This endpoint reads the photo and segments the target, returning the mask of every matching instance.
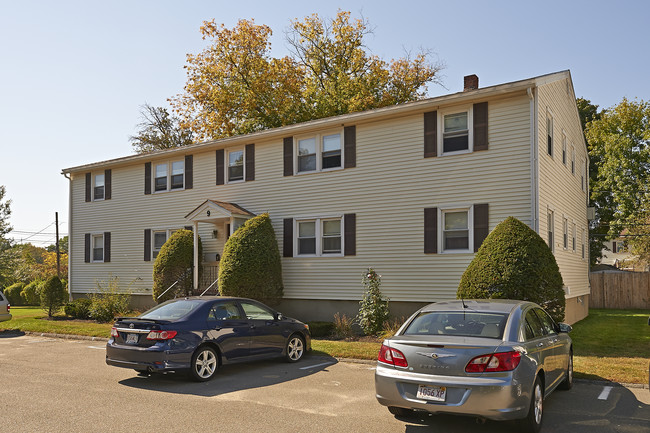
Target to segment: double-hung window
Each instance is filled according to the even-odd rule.
[[[337,217],[333,218],[316,218],[312,219],[296,220],[296,256],[315,256],[338,255],[342,254],[342,218]]]
[[[455,209],[451,210],[442,210],[442,251],[469,251],[470,247],[470,213],[469,209]]]
[[[92,235],[92,262],[104,262],[104,238],[103,234]]]
[[[568,220],[565,216],[563,219],[563,247],[565,250],[568,249]]]
[[[585,230],[583,227],[582,231],[581,242],[581,256],[584,261],[585,257]]]
[[[297,151],[296,172],[299,173],[320,171],[339,168],[342,168],[342,135],[339,131],[332,133],[326,133],[308,137],[300,138],[296,140]]]
[[[465,108],[441,111],[440,116],[440,120],[441,154],[459,153],[472,151],[472,111],[470,106]]]
[[[240,181],[244,180],[244,149],[239,149],[237,150],[232,150],[228,152],[228,182]]]
[[[152,259],[155,259],[160,252],[161,248],[173,233],[177,231],[176,229],[163,229],[161,230],[152,230]]]
[[[158,192],[165,191],[183,189],[184,187],[184,177],[185,171],[184,162],[183,160],[177,161],[161,163],[155,166],[154,191]]]
[[[575,174],[575,158],[576,156],[575,152],[575,148],[572,144],[571,149],[571,173],[574,174]]]
[[[104,200],[105,196],[105,174],[98,174],[94,176],[93,199],[96,200]]]
[[[566,133],[563,132],[562,137],[562,162],[566,167],[567,161],[567,138]]]
[[[576,250],[576,237],[577,235],[576,230],[576,225],[574,222],[572,225],[572,250],[575,254]]]
[[[547,113],[547,152],[549,156],[553,157],[553,118],[550,113]]]
[[[548,245],[552,252],[554,252],[554,211],[549,209],[547,212],[547,223],[548,241]]]

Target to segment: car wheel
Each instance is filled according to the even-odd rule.
[[[573,384],[573,353],[571,352],[570,351],[568,364],[566,374],[564,381],[560,384],[558,388],[562,390],[569,390],[572,388]]]
[[[398,417],[408,417],[412,415],[413,415],[414,411],[411,409],[404,408],[398,407],[388,406],[388,409],[390,413]]]
[[[286,360],[291,363],[299,361],[303,357],[305,349],[305,344],[303,338],[298,335],[293,334],[289,339],[286,346]]]
[[[529,433],[539,433],[541,429],[543,413],[543,407],[544,393],[542,383],[539,377],[537,377],[534,384],[528,413],[526,417],[521,420],[522,430]]]
[[[201,382],[209,380],[213,378],[218,368],[219,363],[217,354],[215,350],[208,346],[203,346],[198,348],[192,357],[191,364],[191,374],[194,379]]]

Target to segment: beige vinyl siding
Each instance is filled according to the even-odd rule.
[[[540,232],[547,241],[547,211],[549,207],[554,210],[554,226],[555,254],[565,285],[568,289],[567,298],[589,294],[588,267],[588,241],[585,239],[585,260],[582,259],[582,228],[587,232],[588,226],[586,214],[587,196],[581,185],[581,161],[586,161],[588,157],[575,104],[575,98],[568,78],[542,85],[538,88],[539,166],[539,212]],[[546,115],[548,109],[553,114],[554,140],[554,155],[551,159],[546,151]],[[562,164],[562,131],[567,135],[567,165]],[[568,219],[568,249],[563,248],[563,217]],[[571,174],[571,154],[572,144],[575,149],[575,174]],[[576,252],[572,248],[572,224],[576,223]]]
[[[382,275],[382,291],[393,301],[432,301],[455,297],[458,281],[474,254],[423,254],[423,208],[489,203],[489,229],[512,214],[531,226],[530,111],[527,95],[521,93],[511,97],[489,100],[489,150],[468,154],[423,158],[423,118],[421,112],[391,119],[356,123],[357,145],[357,168],[283,177],[282,139],[287,133],[255,142],[255,181],[215,186],[215,147],[194,149],[194,189],[144,195],[144,162],[113,168],[113,199],[97,203],[84,203],[84,173],[74,173],[72,185],[73,214],[71,251],[72,263],[72,291],[79,292],[94,290],[96,280],[105,280],[111,276],[119,277],[122,287],[136,293],[150,293],[153,262],[143,262],[143,233],[146,228],[181,228],[189,224],[183,217],[206,199],[233,202],[256,214],[269,211],[282,252],[283,218],[341,216],[348,213],[356,214],[356,256],[336,257],[295,257],[282,259],[286,299],[360,300],[363,292],[361,274],[369,265]],[[83,262],[83,234],[93,231],[110,231],[112,235],[112,263],[88,264]],[[222,252],[225,227],[219,226],[219,240],[211,240],[212,224],[198,223],[205,253]]]

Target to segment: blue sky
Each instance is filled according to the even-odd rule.
[[[570,69],[577,96],[584,97],[603,108],[613,106],[624,97],[648,100],[650,92],[647,19],[650,15],[650,2],[632,1],[469,1],[331,1],[328,6],[316,6],[303,1],[221,1],[113,0],[109,2],[60,0],[0,1],[0,185],[5,185],[12,207],[13,236],[43,246],[54,242],[54,213],[59,211],[60,231],[67,234],[68,208],[68,181],[59,173],[65,168],[133,154],[129,136],[135,134],[142,103],[165,107],[167,98],[182,92],[186,76],[183,68],[186,53],[196,53],[206,46],[198,31],[202,21],[213,19],[232,28],[240,18],[250,19],[273,28],[273,56],[287,55],[284,33],[291,21],[313,13],[332,18],[339,8],[369,19],[375,33],[365,41],[373,53],[387,60],[402,57],[407,50],[431,49],[447,67],[442,71],[444,87],[429,85],[430,97],[462,90],[462,76],[477,73],[482,87]],[[43,234],[28,237],[43,229]]]

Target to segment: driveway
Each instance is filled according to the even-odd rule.
[[[514,423],[496,423],[476,424],[474,419],[448,416],[426,416],[404,420],[395,418],[374,400],[373,365],[341,362],[328,358],[309,356],[297,364],[269,361],[223,367],[213,381],[202,383],[189,382],[179,375],[156,376],[148,378],[136,377],[133,371],[107,366],[104,362],[104,343],[98,341],[68,340],[31,336],[10,336],[0,333],[0,432],[141,432],[160,431],[199,432],[375,432],[516,432]],[[547,402],[543,432],[621,432],[650,433],[650,394],[647,390],[579,381],[571,392],[555,392]]]

